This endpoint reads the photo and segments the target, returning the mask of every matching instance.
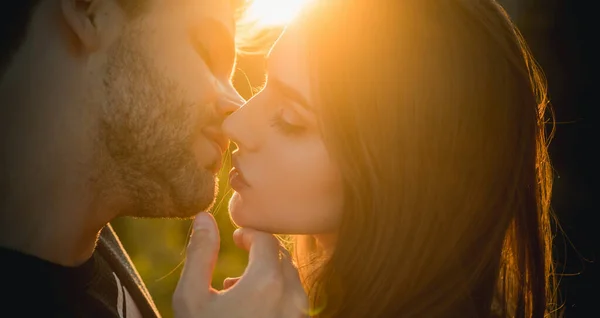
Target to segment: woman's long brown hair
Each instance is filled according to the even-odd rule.
[[[339,164],[345,186],[345,209],[335,248],[329,254],[307,237],[296,248],[296,256],[316,317],[542,317],[550,315],[555,304],[550,219],[551,172],[547,149],[547,99],[544,78],[520,34],[501,7],[491,0],[326,0],[308,9],[298,20],[307,31],[309,58],[323,136],[331,155]]]

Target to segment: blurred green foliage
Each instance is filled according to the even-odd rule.
[[[173,318],[171,302],[173,293],[181,273],[188,239],[191,233],[191,220],[173,219],[158,219],[120,218],[111,223],[145,283],[163,317],[168,318]],[[210,211],[215,217],[219,226],[221,241],[219,256],[213,277],[213,288],[221,289],[224,278],[238,276],[242,274],[247,263],[247,252],[236,247],[231,237],[235,227],[229,216],[228,209],[228,204],[232,191],[228,184],[228,175],[231,168],[230,153],[225,156],[223,167],[218,175],[219,192],[214,205]],[[256,91],[256,87],[262,86],[264,79],[264,57],[259,55],[239,56],[232,81],[241,96],[248,100]]]

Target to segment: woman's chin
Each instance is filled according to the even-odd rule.
[[[243,201],[239,196],[237,198],[235,194],[234,195],[229,203],[229,210],[230,218],[237,227],[246,228],[251,228],[260,231],[279,234],[281,229],[280,227],[273,224],[268,216],[248,208],[244,206]]]
[[[327,232],[322,230],[316,225],[315,228],[300,226],[301,224],[305,224],[306,220],[300,221],[285,215],[284,211],[277,210],[269,211],[258,207],[252,206],[240,195],[236,191],[231,198],[228,206],[230,218],[237,227],[249,228],[264,232],[277,234],[290,235],[301,235],[321,233]]]
[[[258,217],[240,209],[234,209],[230,211],[230,215],[231,219],[236,226],[242,228],[249,228],[260,231],[270,233],[279,233],[276,227],[270,226],[266,220]]]
[[[228,208],[231,219],[236,223],[236,225],[240,226],[240,223],[245,223],[244,221],[248,218],[245,215],[245,203],[242,197],[235,191],[229,201]]]
[[[236,191],[231,198],[228,205],[229,213],[230,217],[236,226],[241,227],[251,228],[263,231],[262,226],[265,220],[256,213],[254,213],[245,205],[243,199]]]

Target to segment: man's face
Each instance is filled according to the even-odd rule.
[[[99,173],[98,181],[99,189],[118,202],[123,201],[129,208],[123,214],[146,217],[189,217],[212,206],[216,192],[215,174],[219,171],[223,152],[228,145],[219,128],[226,115],[237,107],[240,99],[231,85],[230,79],[235,57],[233,36],[234,32],[233,11],[228,0],[148,0],[147,8],[138,17],[128,19],[115,39],[102,54],[100,72],[102,80],[93,85],[94,96],[99,96],[100,116],[97,162]]]

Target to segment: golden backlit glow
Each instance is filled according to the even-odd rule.
[[[265,26],[280,26],[289,23],[296,15],[300,11],[302,7],[308,0],[251,0],[253,1],[247,11],[248,16],[253,20]]]

